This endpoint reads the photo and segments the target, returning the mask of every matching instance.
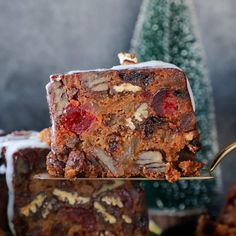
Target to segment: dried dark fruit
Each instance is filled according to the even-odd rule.
[[[115,114],[114,113],[111,113],[107,114],[107,115],[103,117],[103,121],[104,125],[109,126],[110,126],[114,123],[115,119]]]
[[[109,150],[111,153],[114,152],[115,152],[119,149],[120,143],[120,138],[118,133],[111,133],[113,134],[109,135],[107,139]]]
[[[194,118],[193,114],[189,113],[190,114],[183,114],[181,117],[180,128],[185,131],[188,131],[193,129],[194,127]]]
[[[173,95],[172,91],[165,89],[161,89],[155,94],[152,102],[152,106],[154,110],[158,116],[163,117],[171,118],[175,116],[176,111],[178,111],[178,107],[177,98]]]
[[[201,148],[201,142],[200,144],[199,140],[195,139],[193,140],[189,143],[199,149]]]
[[[195,156],[193,152],[192,153],[186,145],[182,150],[178,153],[179,157],[178,161],[180,162],[190,160],[194,160]]]
[[[188,98],[188,94],[187,91],[180,90],[176,90],[172,93],[177,97],[181,98],[185,99],[183,98]]]
[[[64,172],[65,163],[61,161],[60,161],[56,158],[54,153],[50,152],[47,156],[47,167],[48,173],[54,176],[63,176]]]
[[[65,129],[69,131],[73,132],[77,134],[80,134],[89,130],[93,124],[96,119],[96,118],[93,114],[77,105],[75,102],[71,101],[66,107],[64,110],[64,112],[61,117],[61,120],[60,120]]]
[[[152,97],[152,93],[148,91],[144,91],[139,95],[146,101],[151,101]]]
[[[85,165],[85,154],[83,152],[75,151],[71,151],[69,155],[66,163],[65,172],[65,177],[71,178],[75,178],[80,172],[83,172]]]
[[[147,118],[143,124],[144,130],[144,134],[146,138],[148,138],[152,137],[152,136],[154,132],[155,127],[158,126],[163,125],[164,123],[164,121],[162,119],[155,116],[151,116]]]
[[[131,71],[130,73],[124,72],[126,73],[122,72],[119,73],[119,77],[126,82],[140,86],[144,88],[148,86],[153,82],[154,78],[154,74],[150,73],[151,72],[146,72],[146,73],[142,71],[143,72],[135,71]]]
[[[188,147],[190,150],[191,151],[194,153],[200,149],[201,148],[201,144],[198,139],[193,139],[193,140],[189,142]]]
[[[124,188],[120,188],[117,192],[120,198],[126,209],[130,209],[132,207],[134,199],[132,197],[131,193],[127,190]]]

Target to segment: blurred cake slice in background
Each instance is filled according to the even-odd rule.
[[[49,151],[48,143],[43,142],[38,138],[40,137],[47,141],[48,131],[44,130],[40,135],[36,132],[31,132],[24,131],[16,132],[0,138],[1,155],[0,158],[0,179],[1,183],[0,206],[0,215],[1,213],[0,227],[3,231],[7,231],[8,226],[13,235],[22,236],[75,236],[73,235],[97,236],[135,235],[139,236],[148,235],[148,219],[147,212],[144,200],[144,194],[138,182],[124,181],[67,181],[37,180],[33,179],[34,175],[39,173],[46,172],[46,157]]]
[[[214,220],[208,215],[204,215],[199,218],[196,236],[235,236],[236,234],[236,184],[234,184],[226,198],[226,202],[220,215],[218,219],[219,220]]]
[[[34,183],[31,179],[35,173],[39,173],[45,170],[45,165],[44,161],[45,157],[49,151],[49,148],[47,144],[40,141],[37,136],[38,132],[28,131],[17,131],[8,135],[0,137],[0,171],[1,189],[0,210],[3,221],[1,219],[1,227],[6,230],[7,226],[7,222],[12,233],[16,233],[21,236],[23,232],[27,232],[26,226],[20,216],[20,208],[24,201],[30,201],[33,197],[32,193],[34,189],[31,189],[30,182]]]
[[[122,65],[116,66],[109,69],[101,69],[82,71],[73,71],[66,74],[51,75],[51,80],[47,87],[47,96],[52,124],[52,149],[47,159],[47,169],[50,174],[56,176],[63,176],[67,178],[84,177],[127,177],[136,176],[150,178],[164,177],[171,182],[177,181],[180,176],[192,176],[199,175],[199,171],[203,165],[195,160],[196,154],[200,147],[199,138],[194,111],[195,107],[193,96],[187,78],[182,70],[174,65],[160,61],[151,61],[138,64],[133,54],[123,53],[119,54]]]

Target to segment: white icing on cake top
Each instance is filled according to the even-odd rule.
[[[13,235],[17,235],[16,234],[13,222],[14,210],[14,189],[13,185],[14,169],[13,156],[17,151],[28,148],[48,148],[48,145],[45,143],[40,141],[38,137],[38,132],[32,131],[28,131],[30,132],[24,132],[24,134],[20,135],[10,134],[6,136],[0,137],[0,152],[2,152],[2,148],[6,148],[5,157],[6,163],[6,167],[4,164],[0,166],[0,174],[6,174],[6,181],[8,189],[8,197],[9,195],[8,202],[7,210],[8,220],[9,226]]]
[[[129,69],[133,69],[156,68],[172,68],[176,69],[181,70],[180,68],[173,64],[164,62],[162,61],[153,60],[153,61],[144,62],[135,64],[131,64],[121,65],[114,66],[111,68],[94,69],[84,70],[77,70],[68,72],[68,74],[72,74],[76,73],[87,72],[93,71],[100,72],[108,70],[120,70]]]
[[[158,61],[155,60],[151,61],[145,62],[134,64],[129,64],[113,66],[111,69],[114,70],[120,70],[129,69],[150,68],[174,68],[180,70],[181,70],[180,68],[173,64],[164,62],[162,61]]]
[[[189,81],[187,77],[186,76],[187,80],[187,86],[188,92],[190,96],[191,101],[193,110],[195,112],[196,107],[195,102],[193,95],[193,94]]]

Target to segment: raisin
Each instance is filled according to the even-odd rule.
[[[70,178],[74,178],[80,173],[84,171],[85,163],[85,154],[82,152],[77,151],[72,151],[69,155],[66,164],[65,173],[66,177]]]
[[[151,116],[147,118],[143,124],[144,130],[144,134],[146,138],[148,138],[152,137],[152,136],[154,132],[155,126],[159,126],[164,124],[164,121],[163,120],[159,118],[154,116]]]
[[[64,174],[64,170],[65,164],[64,162],[58,160],[54,153],[50,152],[47,156],[47,169],[49,173],[50,174],[54,176],[62,176]]]
[[[108,142],[109,150],[112,154],[112,152],[116,152],[119,148],[120,144],[120,138],[118,133],[114,133],[108,136]]]
[[[191,141],[190,140],[190,144],[197,148],[197,150],[201,148],[201,143],[198,141],[200,140],[194,139]]]
[[[185,132],[190,130],[193,129],[194,122],[194,118],[193,114],[189,113],[185,114],[183,114],[180,118],[181,122],[180,120],[180,128],[185,131]]]
[[[130,73],[125,72],[121,72],[119,73],[119,77],[126,82],[140,86],[145,88],[146,87],[150,85],[153,81],[154,79],[154,75],[152,73],[146,72],[140,72],[137,71],[133,72],[128,72]]]
[[[124,188],[119,188],[119,190],[117,190],[117,192],[126,209],[131,209],[133,206],[134,199],[133,199],[131,194],[133,194]]]
[[[189,149],[186,145],[182,150],[178,153],[179,157],[178,161],[182,162],[183,161],[193,160],[195,156],[194,155]]]
[[[66,107],[63,114],[62,113],[61,120],[60,120],[65,129],[72,132],[77,134],[81,134],[84,132],[88,131],[91,127],[96,119],[96,118],[93,114],[86,110],[80,107],[72,101]]]
[[[182,99],[187,98],[187,92],[180,90],[176,90],[172,93],[177,97],[182,98],[184,98]]]
[[[152,106],[154,110],[158,116],[163,117],[172,118],[175,114],[178,109],[177,98],[173,95],[171,91],[166,89],[161,89],[155,94],[152,102]]]

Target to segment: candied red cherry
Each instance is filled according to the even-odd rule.
[[[66,129],[77,134],[81,134],[89,130],[95,122],[96,118],[93,114],[77,105],[75,102],[70,102],[66,107],[63,114],[62,113],[61,122],[65,129]]]
[[[173,117],[178,109],[177,98],[173,95],[171,91],[166,89],[161,89],[155,94],[152,102],[152,106],[157,116],[170,118]]]

